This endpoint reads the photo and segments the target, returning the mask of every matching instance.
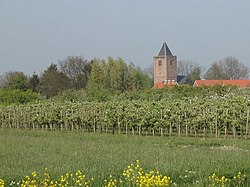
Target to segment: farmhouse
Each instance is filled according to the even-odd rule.
[[[158,82],[160,83],[155,83],[154,86],[154,88],[159,89],[160,89],[173,86],[175,85],[179,85],[178,84],[177,82]]]
[[[192,85],[195,87],[207,86],[218,85],[222,86],[226,85],[230,85],[244,88],[249,87],[250,87],[250,80],[195,80],[194,84]]]

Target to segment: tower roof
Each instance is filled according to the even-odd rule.
[[[159,53],[158,52],[158,56],[172,56],[172,54],[166,43],[167,42],[164,42],[162,47]]]

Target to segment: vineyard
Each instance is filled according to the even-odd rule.
[[[117,133],[125,134],[159,136],[194,136],[223,138],[231,137],[235,138],[239,137],[244,138],[249,138],[249,118],[250,100],[244,96],[228,96],[226,97],[215,97],[175,99],[165,99],[158,101],[150,101],[142,100],[132,101],[128,100],[122,101],[94,102],[43,102],[39,103],[22,105],[0,106],[0,129],[32,129],[77,131],[88,132]]]

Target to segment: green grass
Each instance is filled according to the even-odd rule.
[[[232,176],[240,171],[250,177],[250,140],[217,139],[183,138],[124,136],[126,135],[120,135],[68,132],[57,131],[53,132],[20,130],[0,130],[0,177],[7,181],[16,180],[24,177],[34,171],[42,174],[46,166],[52,176],[57,178],[61,175],[70,172],[81,170],[85,172],[89,178],[94,177],[99,184],[110,175],[118,177],[122,175],[122,170],[139,158],[142,168],[147,171],[154,170],[159,170],[162,174],[170,176],[173,180],[179,184],[189,181],[191,187],[191,182],[197,180],[203,183],[207,177],[215,172],[220,175]],[[179,177],[186,175],[186,170],[195,172],[195,174],[190,174],[186,180]]]

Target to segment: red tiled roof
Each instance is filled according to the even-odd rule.
[[[250,80],[195,80],[194,85],[195,86],[204,86],[219,85],[223,86],[224,85],[229,85],[241,87],[250,87]]]
[[[164,82],[160,82],[155,84],[154,83],[154,88],[160,89],[169,87],[173,86],[177,84],[176,82],[170,82],[166,83]]]

